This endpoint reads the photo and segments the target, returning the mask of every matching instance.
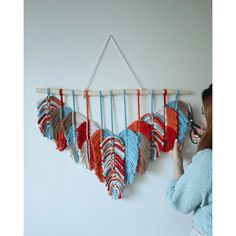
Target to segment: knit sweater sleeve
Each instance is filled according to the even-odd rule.
[[[175,209],[183,213],[189,213],[196,209],[199,205],[204,205],[207,198],[207,194],[208,194],[211,188],[211,172],[212,164],[211,166],[212,157],[212,153],[210,149],[206,149],[197,153],[192,159],[192,163],[187,166],[183,175],[177,179],[172,179],[169,183],[166,194],[166,198],[170,205]]]

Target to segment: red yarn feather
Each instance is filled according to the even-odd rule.
[[[135,132],[139,132],[143,134],[150,142],[151,138],[151,126],[145,122],[143,121],[135,121],[131,123],[128,128],[129,129]]]
[[[67,144],[64,133],[65,131],[63,127],[64,122],[63,121],[64,116],[63,105],[64,107],[63,96],[62,89],[59,90],[61,105],[61,110],[62,116],[60,116],[60,126],[58,136],[56,140],[56,146],[59,151],[63,151],[67,148]]]
[[[59,151],[63,151],[67,148],[67,144],[66,139],[64,133],[63,124],[62,126],[63,122],[61,121],[59,133],[57,138],[56,143],[57,148]]]
[[[100,182],[104,182],[103,172],[102,163],[101,154],[100,137],[102,131],[101,130],[97,130],[92,136],[90,140],[91,140],[91,145],[92,153],[91,153],[93,157],[93,166],[95,173],[97,176]]]
[[[78,144],[78,148],[81,149],[83,145],[83,144],[86,140],[86,132],[87,132],[86,128],[87,126],[86,121],[82,123],[77,129],[77,138],[78,136],[77,140]]]
[[[174,144],[176,137],[177,139],[178,131],[178,121],[177,112],[167,107],[166,108],[166,113],[165,111],[166,117],[165,134],[165,150],[163,151],[167,152],[173,149]]]

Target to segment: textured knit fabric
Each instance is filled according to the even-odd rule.
[[[204,236],[192,226],[192,228],[190,236]]]
[[[195,154],[192,160],[192,163],[187,166],[183,175],[176,179],[171,180],[168,186],[166,194],[166,198],[171,206],[178,211],[185,214],[193,212],[193,224],[195,229],[205,236],[212,236],[212,149],[205,149]]]

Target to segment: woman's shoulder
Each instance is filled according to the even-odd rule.
[[[211,161],[212,157],[212,149],[208,148],[204,149],[199,151],[193,156],[192,161],[200,160],[204,161],[202,160],[206,160]]]
[[[212,149],[208,148],[206,148],[202,150],[197,152],[193,157],[193,159],[196,159],[198,157],[207,157],[211,158],[212,156]]]

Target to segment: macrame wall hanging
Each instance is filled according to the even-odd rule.
[[[179,95],[188,95],[189,91],[169,90],[165,89],[157,90],[151,90],[143,89],[138,77],[129,63],[114,37],[110,35],[107,40],[99,57],[95,67],[84,90],[54,89],[35,89],[41,93],[47,93],[46,97],[39,101],[37,106],[38,112],[38,124],[40,131],[44,137],[54,142],[57,150],[62,151],[69,151],[70,155],[76,162],[81,164],[89,170],[94,172],[100,182],[104,183],[107,189],[108,194],[114,199],[119,199],[123,197],[124,190],[127,186],[135,181],[136,175],[142,175],[147,171],[150,164],[159,157],[162,152],[167,152],[173,148],[175,138],[180,142],[184,142],[189,127],[188,112],[188,108],[187,104],[179,99]],[[108,44],[110,40],[112,40],[134,77],[138,85],[138,89],[109,90],[97,91],[88,90],[98,68]],[[114,118],[113,97],[117,95],[123,96],[123,108],[124,130],[117,134],[114,133]],[[135,95],[137,98],[137,106],[138,110],[137,119],[128,125],[127,120],[127,107],[126,100],[129,95]],[[96,95],[99,99],[100,109],[100,122],[93,121],[90,116],[89,98]],[[110,115],[111,125],[110,130],[104,127],[104,110],[103,97],[110,96]],[[142,96],[150,96],[150,112],[142,115],[140,110]],[[81,96],[85,97],[86,111],[85,115],[76,110],[76,96]],[[163,106],[160,110],[154,111],[154,101],[156,95],[162,95],[163,99]],[[73,104],[72,109],[64,103],[64,95],[71,95]],[[175,100],[167,102],[167,95],[175,94]],[[59,94],[59,98],[55,96]]]

